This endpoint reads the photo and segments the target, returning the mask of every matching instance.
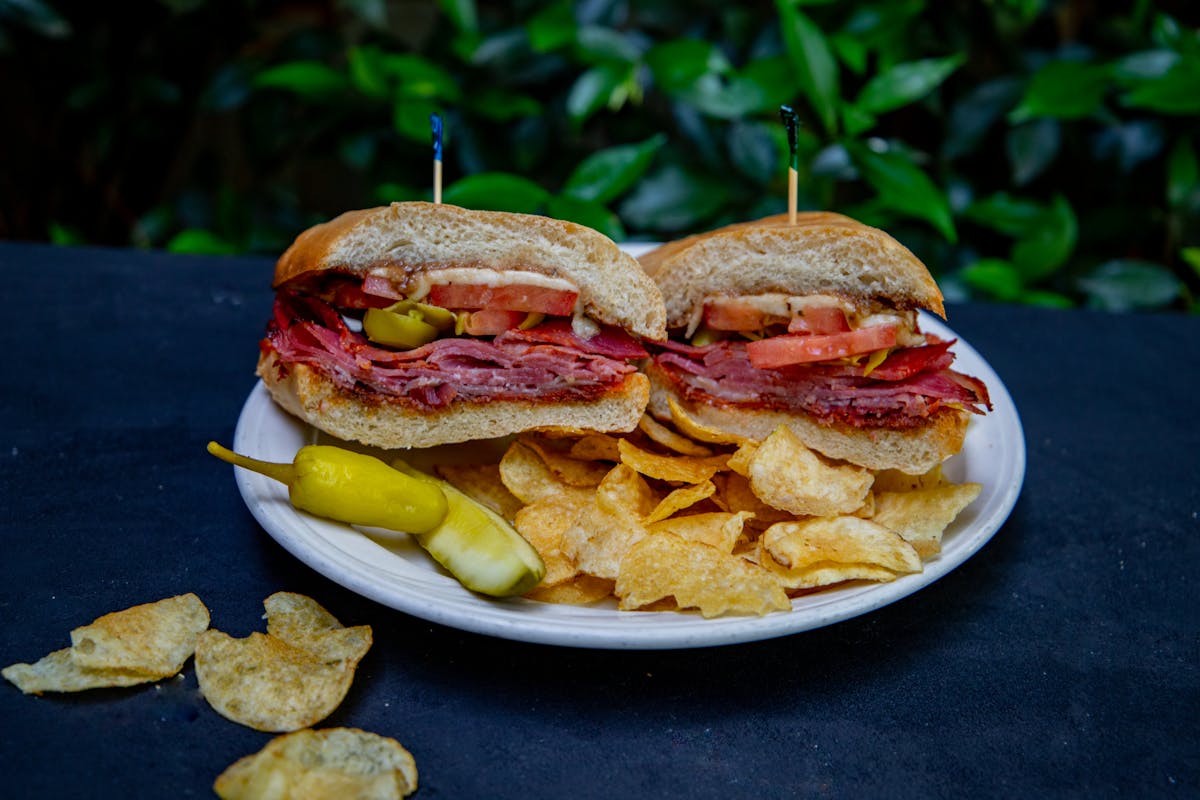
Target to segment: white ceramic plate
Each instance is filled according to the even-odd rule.
[[[848,585],[793,599],[792,610],[760,617],[728,617],[707,620],[691,612],[621,612],[612,604],[583,607],[547,604],[523,599],[494,600],[470,592],[441,570],[410,538],[401,535],[384,545],[351,527],[294,510],[283,485],[250,471],[236,470],[236,482],[251,513],[281,546],[317,572],[370,599],[414,616],[459,629],[514,640],[568,646],[614,649],[663,649],[714,646],[772,638],[825,626],[880,608],[931,584],[977,552],[1005,522],[1019,495],[1025,472],[1025,443],[1018,413],[1002,380],[968,343],[958,340],[956,369],[982,379],[988,385],[995,411],[972,420],[962,452],[945,463],[944,474],[953,481],[981,482],[982,493],[945,532],[942,554],[926,563],[924,571],[889,583]],[[258,458],[290,462],[299,447],[317,441],[315,430],[279,409],[260,382],[250,394],[239,417],[234,440],[235,450]],[[948,339],[956,335],[937,319],[923,316],[922,329]]]

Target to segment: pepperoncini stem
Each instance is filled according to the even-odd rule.
[[[242,455],[228,449],[214,441],[210,441],[207,446],[207,451],[218,458],[233,465],[242,467],[289,485],[296,479],[296,470],[293,464],[268,462]]]

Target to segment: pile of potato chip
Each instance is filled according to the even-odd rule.
[[[529,597],[544,602],[590,604],[614,595],[621,610],[698,610],[705,618],[727,614],[758,615],[791,609],[791,597],[848,581],[888,581],[923,570],[923,560],[940,553],[942,534],[958,514],[981,493],[979,483],[946,483],[939,468],[916,477],[893,471],[874,471],[828,459],[807,447],[785,426],[759,443],[703,425],[672,402],[672,427],[645,415],[637,431],[625,436],[544,434],[519,436],[497,464],[441,464],[437,472],[469,495],[505,516],[542,555],[548,573]]]

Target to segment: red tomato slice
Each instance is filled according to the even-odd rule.
[[[510,329],[518,327],[526,318],[528,312],[490,309],[486,309],[468,313],[463,330],[469,335],[484,336],[491,336],[498,335]]]
[[[850,330],[845,313],[842,309],[835,306],[819,306],[806,309],[802,313],[793,317],[788,327],[788,333],[831,334],[846,332]]]
[[[578,292],[525,285],[511,285],[493,286],[474,284],[440,284],[431,287],[426,302],[442,307],[456,309],[493,309],[526,312],[537,312],[553,316],[568,316],[572,313],[578,296]]]
[[[776,368],[794,364],[816,362],[865,353],[894,346],[896,342],[898,325],[879,325],[848,332],[824,335],[783,335],[750,342],[746,345],[749,361],[755,368]]]
[[[706,303],[703,312],[704,325],[713,330],[732,331],[756,331],[762,329],[764,322],[764,316],[762,312],[749,303],[741,302],[735,299],[723,299],[716,302]]]

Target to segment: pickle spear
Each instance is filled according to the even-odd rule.
[[[398,460],[391,463],[397,470],[436,486],[444,493],[449,510],[441,523],[429,531],[414,535],[422,547],[468,589],[490,596],[501,597],[520,595],[532,590],[545,575],[545,566],[539,554],[520,534],[499,515],[469,497],[447,482],[414,469],[404,462]]]

